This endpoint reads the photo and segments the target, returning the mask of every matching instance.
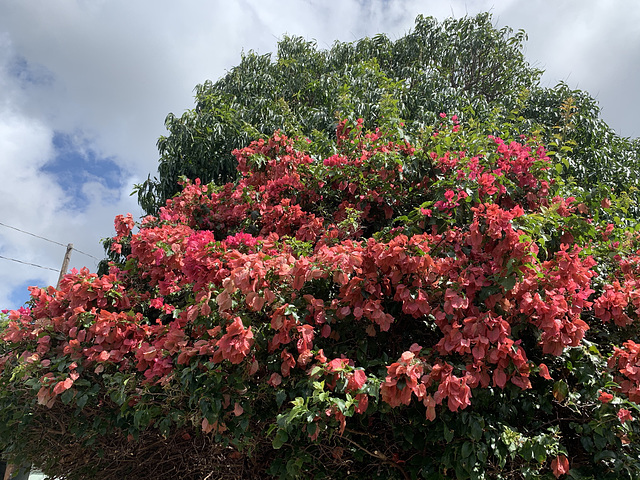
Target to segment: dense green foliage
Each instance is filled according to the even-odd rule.
[[[540,72],[529,67],[521,53],[524,33],[513,34],[509,29],[496,30],[491,24],[489,14],[473,18],[449,19],[441,23],[432,18],[418,17],[414,31],[394,42],[382,34],[353,43],[336,42],[330,50],[318,50],[315,43],[299,37],[286,37],[279,43],[276,56],[249,53],[243,56],[241,63],[216,82],[208,81],[196,88],[196,107],[179,117],[170,114],[165,121],[170,135],[159,140],[158,145],[160,151],[159,180],[146,182],[139,190],[140,204],[151,213],[177,192],[177,180],[182,176],[223,183],[235,178],[235,161],[229,153],[235,148],[246,146],[250,141],[279,130],[288,135],[302,134],[316,140],[334,138],[337,121],[343,117],[364,118],[368,127],[379,126],[391,103],[398,115],[405,120],[408,131],[415,132],[421,127],[432,123],[438,113],[458,111],[470,105],[480,114],[489,112],[494,104],[512,107],[523,89],[532,89],[537,83]]]
[[[13,463],[32,463],[53,478],[67,480],[141,478],[201,480],[213,478],[350,479],[637,479],[640,468],[640,243],[636,201],[638,143],[619,138],[599,119],[596,103],[584,92],[538,87],[539,72],[527,66],[521,53],[524,34],[492,28],[489,15],[442,22],[419,17],[414,32],[392,43],[384,35],[318,52],[314,44],[293,37],[281,41],[277,59],[250,54],[222,80],[198,87],[197,108],[180,118],[168,117],[169,137],[160,139],[160,179],[138,187],[141,204],[153,214],[136,223],[130,215],[115,218],[116,236],[106,242],[116,262],[97,275],[85,270],[67,275],[58,289],[32,287],[29,305],[0,316],[0,446]]]
[[[299,37],[284,37],[275,56],[250,52],[242,57],[241,62],[216,82],[208,81],[196,88],[196,107],[179,117],[171,114],[165,119],[169,135],[159,140],[160,161],[158,178],[148,180],[137,188],[140,205],[150,214],[179,191],[178,180],[183,176],[221,184],[236,178],[235,160],[230,152],[276,130],[291,136],[301,135],[312,138],[320,156],[331,155],[326,146],[335,138],[336,125],[341,118],[363,118],[367,128],[381,127],[393,117],[403,119],[402,135],[411,141],[442,112],[457,113],[461,119],[479,121],[498,132],[509,122],[514,134],[538,131],[546,143],[556,142],[559,135],[564,146],[573,149],[564,178],[575,177],[579,184],[591,186],[602,183],[621,191],[637,185],[638,146],[616,135],[598,116],[599,110],[594,100],[585,92],[572,90],[562,83],[553,89],[539,86],[541,71],[530,66],[523,55],[525,33],[493,27],[489,13],[475,17],[438,21],[433,18],[418,17],[413,31],[393,42],[383,34],[350,43],[336,42],[331,49],[321,50],[312,42]]]
[[[118,216],[111,249],[130,252],[126,264],[100,276],[83,271],[67,275],[58,290],[33,288],[30,307],[8,314],[0,346],[0,442],[14,462],[31,462],[53,477],[71,480],[93,478],[208,478],[551,479],[556,478],[635,479],[640,468],[640,406],[640,344],[636,343],[640,306],[640,239],[634,229],[611,221],[628,216],[627,201],[606,191],[588,195],[559,176],[565,166],[562,144],[551,160],[536,138],[510,138],[508,125],[502,138],[443,114],[411,145],[398,135],[399,125],[367,133],[361,120],[340,122],[331,157],[311,157],[317,147],[310,139],[291,140],[279,133],[235,152],[240,180],[220,186],[190,182],[154,216],[143,219],[136,234],[132,217]]]

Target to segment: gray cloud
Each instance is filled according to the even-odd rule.
[[[540,0],[526,2],[520,1],[512,3],[495,16],[500,24],[521,28],[528,32],[527,55],[530,61],[546,70],[542,81],[550,87],[563,80],[571,87],[588,91],[600,104],[604,120],[621,135],[636,137],[640,135],[640,129],[635,112],[640,104],[640,94],[637,87],[637,79],[640,74],[640,4],[634,0],[611,1],[595,0],[574,0],[552,3]]]
[[[179,114],[193,106],[193,87],[207,79],[215,80],[239,61],[241,51],[273,52],[284,33],[315,39],[320,47],[329,47],[335,40],[352,41],[381,32],[396,40],[410,30],[418,13],[440,18],[492,11],[497,24],[528,31],[527,56],[533,64],[547,70],[543,81],[550,86],[563,79],[571,86],[588,90],[600,101],[605,119],[622,134],[637,136],[640,130],[633,116],[640,104],[636,81],[640,60],[640,6],[635,0],[611,2],[590,0],[553,2],[539,0],[467,1],[384,0],[327,2],[319,0],[168,1],[4,0],[0,5],[0,173],[1,221],[65,243],[72,242],[80,249],[98,257],[102,254],[98,240],[111,234],[113,217],[122,212],[140,213],[130,195],[132,185],[154,172],[157,164],[156,139],[164,133],[163,121],[168,112]],[[52,267],[60,265],[64,249],[0,227],[0,254]],[[81,195],[83,208],[70,208],[68,187],[52,165],[64,160],[54,142],[56,135],[68,135],[79,153],[90,151],[75,195]],[[0,308],[18,306],[9,302],[13,288],[26,282],[55,283],[56,272],[43,271],[0,260]],[[94,267],[93,259],[74,254],[72,265]],[[100,177],[121,174],[119,185]]]

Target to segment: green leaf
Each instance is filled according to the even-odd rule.
[[[553,390],[553,395],[556,401],[560,402],[564,401],[567,397],[569,393],[568,385],[562,380],[561,380],[554,383]]]
[[[510,291],[515,286],[517,279],[516,275],[512,275],[505,277],[498,282],[504,287],[505,291]]]
[[[462,446],[461,450],[461,454],[462,458],[468,458],[475,455],[475,453],[473,445],[470,441],[466,441]]]
[[[287,393],[283,390],[278,390],[280,391],[277,391],[275,396],[276,402],[278,407],[281,407],[287,397]]]
[[[272,443],[273,448],[275,449],[279,449],[288,441],[289,437],[286,431],[282,429],[279,429],[276,434]]]
[[[75,395],[75,390],[73,389],[68,389],[62,393],[60,397],[62,403],[66,405],[69,404],[74,397]]]
[[[616,453],[614,451],[608,450],[602,450],[594,455],[594,460],[596,463],[600,462],[605,459],[616,459],[617,457]]]
[[[443,433],[443,434],[445,441],[450,442],[452,441],[454,434],[454,430],[450,429],[445,425],[443,425],[444,430]]]
[[[79,396],[76,401],[76,405],[80,408],[83,408],[86,404],[89,398],[87,394],[85,394],[80,396]]]
[[[473,419],[470,421],[469,430],[469,436],[475,441],[479,441],[482,437],[483,431],[483,427],[479,420]]]

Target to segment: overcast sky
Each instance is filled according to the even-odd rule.
[[[531,64],[546,71],[542,84],[552,87],[560,81],[589,92],[599,101],[605,121],[623,136],[640,136],[638,77],[640,73],[640,0],[572,0],[554,1],[530,0],[459,1],[427,0],[270,0],[185,0],[0,0],[0,203],[0,285],[0,308],[17,308],[28,299],[27,285],[55,285],[67,242],[84,253],[73,250],[71,267],[96,269],[97,258],[102,258],[101,238],[113,235],[113,217],[129,212],[141,215],[131,188],[157,169],[156,139],[165,133],[163,122],[169,111],[179,115],[193,106],[193,88],[208,79],[215,80],[239,62],[241,51],[273,52],[283,33],[315,39],[320,47],[327,48],[336,40],[350,41],[384,32],[394,41],[411,30],[417,13],[442,19],[492,11],[495,24],[527,31],[526,55]],[[58,243],[53,243],[9,228],[14,227]],[[45,269],[8,259],[39,265]]]

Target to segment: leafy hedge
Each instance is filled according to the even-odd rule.
[[[640,470],[639,416],[640,344],[635,343],[640,302],[637,284],[640,272],[639,239],[626,212],[630,202],[606,188],[588,190],[562,179],[568,150],[558,143],[550,152],[535,138],[511,137],[507,125],[501,133],[441,113],[434,125],[423,128],[411,145],[402,135],[402,124],[389,119],[381,130],[366,131],[361,120],[339,122],[335,142],[290,138],[278,132],[235,152],[240,180],[220,186],[184,179],[181,192],[155,215],[142,219],[136,230],[132,215],[116,217],[112,250],[128,253],[126,262],[99,276],[86,270],[66,275],[59,289],[32,287],[29,306],[5,315],[0,348],[0,442],[13,462],[30,462],[53,478],[281,478],[634,479]],[[322,158],[309,152],[330,151]]]

